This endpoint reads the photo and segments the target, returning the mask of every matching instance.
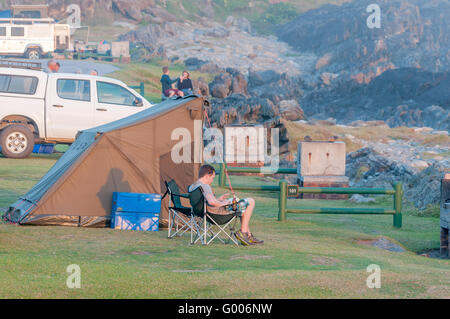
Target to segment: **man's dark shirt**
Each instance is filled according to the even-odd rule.
[[[171,89],[172,87],[171,88],[172,83],[176,82],[178,79],[171,80],[169,76],[167,74],[163,74],[160,81],[162,84],[162,91],[163,93],[167,90]]]

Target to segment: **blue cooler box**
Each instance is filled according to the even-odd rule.
[[[117,212],[112,215],[111,222],[111,228],[125,230],[151,231],[159,231],[159,213],[137,213],[121,212]]]
[[[118,192],[114,192],[113,197],[111,217],[111,228],[118,229],[129,230],[152,231],[159,231],[159,217],[161,206],[161,195],[157,194],[122,193]]]
[[[55,148],[55,144],[36,144],[33,149],[32,153],[41,154],[51,154],[53,153]],[[0,147],[0,153],[2,150],[1,145]]]
[[[147,213],[151,213],[160,212],[161,204],[161,194],[148,194],[134,193],[114,192],[112,200],[112,212],[128,212]]]
[[[33,149],[33,153],[42,154],[51,154],[53,153],[55,148],[55,144],[36,144]]]

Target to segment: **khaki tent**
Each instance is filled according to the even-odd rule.
[[[203,108],[205,101],[201,98],[192,96],[182,99],[168,100],[129,117],[98,127],[82,131],[68,150],[41,180],[24,196],[11,206],[4,217],[11,222],[30,225],[57,225],[91,227],[105,227],[109,225],[113,192],[157,193],[162,194],[166,191],[164,180],[175,179],[182,191],[186,192],[186,187],[194,182],[198,174],[199,164],[194,164],[194,157],[203,151],[202,139]],[[192,163],[175,163],[172,159],[171,153],[174,146],[181,142],[177,135],[172,141],[172,132],[178,128],[189,131],[192,141],[185,141],[191,148]],[[167,196],[163,201],[160,222],[167,220]],[[200,136],[200,143],[194,143],[194,136]]]

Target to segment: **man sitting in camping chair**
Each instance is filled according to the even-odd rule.
[[[215,177],[215,169],[210,165],[204,165],[200,168],[199,175],[199,179],[193,184],[189,186],[189,192],[192,192],[200,186],[207,203],[207,211],[210,213],[220,215],[229,215],[232,201],[227,199],[228,194],[225,194],[218,198],[216,198],[211,187],[211,185]],[[249,223],[255,206],[255,202],[253,198],[246,198],[239,201],[237,206],[238,208],[238,212],[241,213],[241,229],[234,234],[237,239],[244,245],[248,246],[249,245],[261,244],[264,242],[254,237],[249,228]]]

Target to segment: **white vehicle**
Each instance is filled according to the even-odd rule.
[[[0,55],[5,55],[22,56],[29,59],[39,59],[46,54],[57,51],[72,50],[71,39],[70,26],[66,24],[57,24],[53,19],[47,18],[42,19],[22,18],[4,18],[0,20]]]
[[[111,122],[131,115],[153,105],[121,81],[105,77],[77,74],[63,74],[58,73],[48,74],[42,71],[26,69],[0,67],[0,143],[3,155],[10,158],[25,158],[31,153],[36,142],[59,143],[71,144],[75,139],[76,135],[79,131]]]

